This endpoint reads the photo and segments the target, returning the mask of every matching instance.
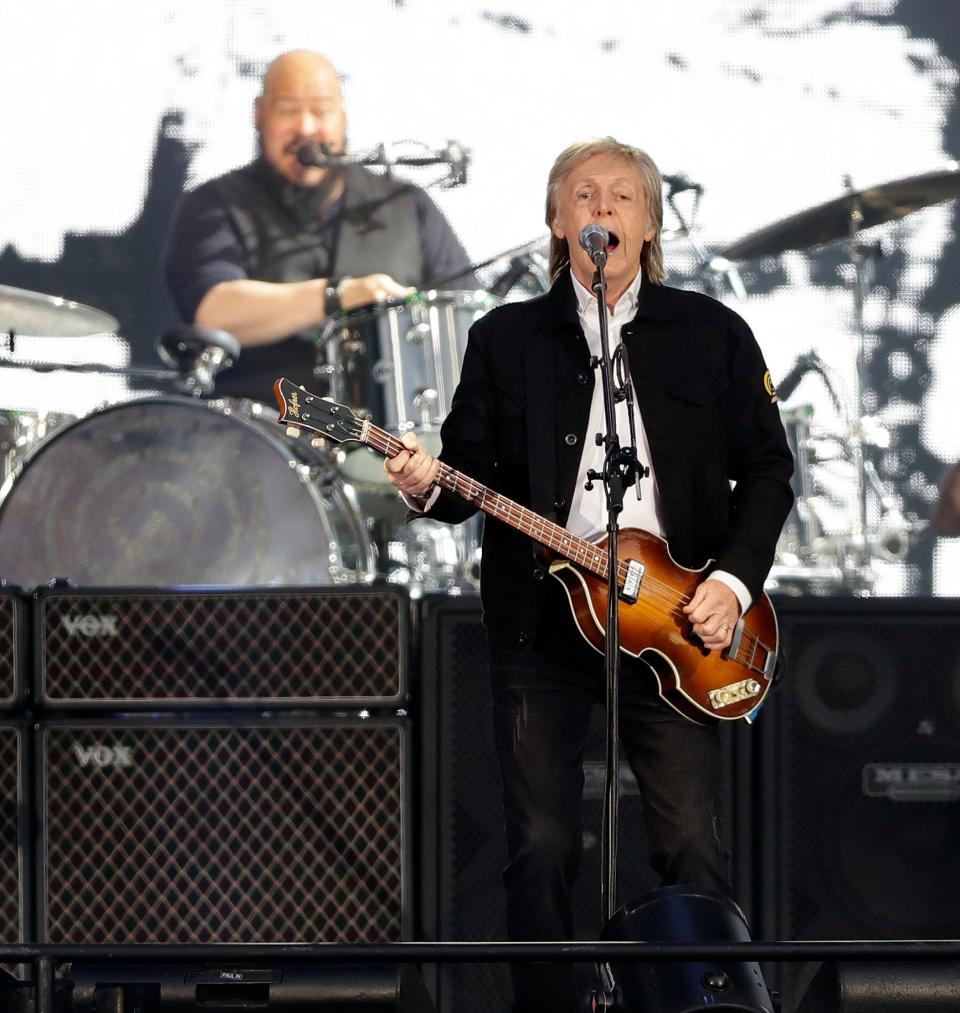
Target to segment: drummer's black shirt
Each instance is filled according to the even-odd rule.
[[[218,180],[211,180],[180,198],[165,252],[166,283],[184,321],[192,322],[201,300],[216,284],[256,276],[248,250],[238,232]],[[264,199],[281,203],[288,210],[305,242],[314,246],[320,262],[335,263],[338,277],[371,273],[352,266],[337,250],[347,195],[324,207],[322,193],[293,186],[274,173],[260,158],[246,169],[263,189]],[[401,282],[429,288],[441,281],[444,288],[474,289],[478,286],[465,250],[442,212],[423,189],[408,183],[403,192],[413,207],[421,260]],[[302,338],[245,349],[236,365],[218,375],[216,393],[269,400],[272,379],[283,372],[308,382],[315,363],[314,341]],[[382,270],[397,277],[386,256]],[[255,217],[258,209],[254,206],[247,209]]]

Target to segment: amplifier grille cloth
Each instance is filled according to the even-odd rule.
[[[19,815],[20,805],[19,778],[20,764],[19,760],[20,736],[15,728],[0,726],[0,942],[22,942],[22,889],[19,856]]]
[[[8,592],[0,592],[0,705],[11,702],[14,698],[16,687],[15,673],[18,662],[17,653],[20,648],[16,635],[16,613],[18,602],[15,596]]]
[[[396,593],[289,592],[231,593],[197,592],[187,595],[132,593],[120,595],[52,595],[43,600],[43,693],[48,700],[166,700],[286,698],[354,699],[397,698],[401,695],[404,599]]]
[[[44,736],[44,843],[47,851],[45,928],[48,941],[279,942],[389,941],[401,938],[406,792],[401,790],[404,725],[283,727],[122,728],[116,725],[90,728],[50,727]]]

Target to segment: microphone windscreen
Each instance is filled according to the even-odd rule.
[[[582,248],[588,252],[592,253],[597,250],[605,250],[609,242],[609,233],[607,229],[598,223],[592,222],[583,227],[579,234],[579,243]]]
[[[297,157],[300,164],[306,167],[324,166],[330,154],[330,148],[328,144],[310,141],[303,144],[297,151]]]

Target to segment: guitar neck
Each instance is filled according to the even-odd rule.
[[[557,525],[531,510],[502,495],[440,461],[438,484],[488,515],[494,517],[603,579],[607,577],[608,554],[605,550]],[[363,441],[388,458],[394,457],[405,449],[400,440],[378,427],[370,424],[365,427]]]

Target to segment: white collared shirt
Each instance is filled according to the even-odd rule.
[[[581,456],[577,481],[566,526],[574,534],[590,539],[605,533],[607,524],[605,492],[602,482],[594,481],[592,491],[585,491],[587,469],[602,472],[606,448],[596,445],[596,434],[606,432],[601,375],[596,369],[590,413]],[[620,527],[642,528],[663,538],[662,506],[649,446],[639,407],[635,401],[634,416],[638,460],[649,468],[649,476],[640,479],[640,496],[638,500],[635,484],[626,490],[623,507],[618,522]],[[622,328],[636,316],[642,277],[642,269],[611,310],[606,306],[611,355],[621,340]],[[570,272],[578,305],[578,316],[591,356],[600,356],[600,331],[596,297]],[[709,576],[729,586],[737,597],[744,613],[753,599],[741,579],[725,571],[713,570]],[[626,400],[615,405],[616,426],[622,447],[630,442],[629,420]]]
[[[585,477],[589,469],[602,473],[606,448],[596,445],[596,434],[606,432],[601,372],[598,367],[594,372],[594,385],[589,417],[580,460],[577,485],[574,492],[566,525],[568,530],[584,538],[593,539],[606,531],[607,521],[604,484],[596,480],[591,491],[585,490]],[[635,484],[626,490],[618,525],[643,529],[662,537],[664,532],[659,494],[652,466],[649,477],[640,480],[641,495],[638,500]],[[596,297],[570,271],[578,306],[579,321],[592,358],[601,355],[600,330]],[[611,355],[621,340],[621,329],[635,317],[642,277],[641,271],[617,302],[612,312],[607,307],[607,323]],[[641,465],[650,465],[650,449],[639,410],[635,405],[634,415],[637,445],[637,455]],[[615,407],[616,428],[622,447],[630,443],[629,415],[626,400],[617,403]]]

